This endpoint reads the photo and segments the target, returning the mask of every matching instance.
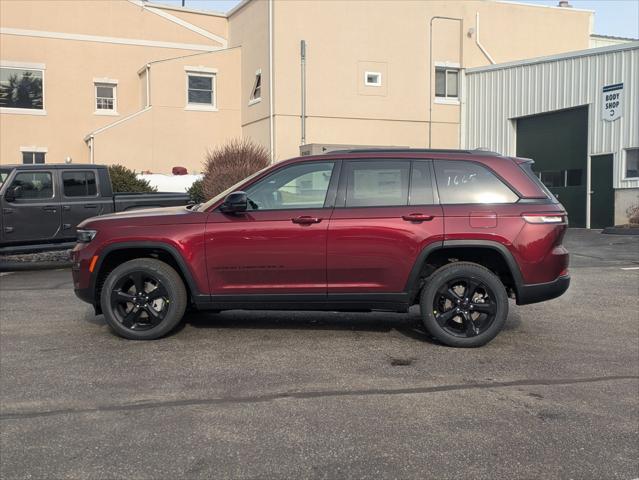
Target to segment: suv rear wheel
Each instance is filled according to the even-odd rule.
[[[430,334],[445,345],[456,347],[476,347],[486,344],[500,332],[508,315],[508,297],[504,286],[496,275],[482,265],[466,262],[456,262],[441,267],[430,276],[421,294],[420,305],[423,323]]]
[[[184,315],[187,303],[187,293],[182,279],[172,267],[159,260],[143,258],[125,262],[108,274],[101,293],[101,305],[106,321],[117,334],[126,338],[138,340],[151,340],[164,336],[178,324]]]

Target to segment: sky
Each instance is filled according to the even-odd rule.
[[[639,0],[570,0],[570,4],[575,8],[591,10],[595,11],[595,22],[594,33],[605,35],[635,38],[639,38]],[[184,0],[187,8],[211,10],[218,12],[226,12],[238,4],[240,0]],[[518,0],[519,3],[526,3],[556,6],[558,0]],[[151,0],[159,3],[163,3],[177,6],[181,6],[182,0]],[[306,0],[310,1],[340,1],[338,0]],[[278,0],[282,1],[297,1],[295,0]],[[363,1],[375,1],[373,0],[359,0]]]

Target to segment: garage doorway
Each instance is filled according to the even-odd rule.
[[[614,200],[613,177],[613,154],[591,156],[591,198],[590,221],[590,227],[596,229],[602,229],[614,225]]]
[[[571,227],[586,227],[587,164],[588,106],[536,115],[517,119],[517,156],[531,158],[535,161],[533,169],[540,177],[542,181],[564,206],[568,212]]]

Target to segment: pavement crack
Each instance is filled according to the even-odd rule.
[[[639,376],[635,375],[581,378],[555,379],[532,379],[501,382],[471,383],[423,387],[388,389],[346,390],[325,390],[301,392],[284,392],[260,395],[174,400],[127,403],[81,408],[73,408],[46,410],[18,411],[0,413],[0,420],[23,419],[61,415],[71,415],[110,412],[143,410],[148,409],[214,405],[267,402],[284,399],[312,399],[330,397],[401,395],[426,394],[455,391],[502,388],[529,386],[557,386],[623,380],[638,380]]]

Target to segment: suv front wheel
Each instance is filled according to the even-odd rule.
[[[445,345],[456,347],[476,347],[488,343],[501,331],[508,314],[508,297],[504,286],[498,277],[488,269],[480,265],[467,262],[455,262],[441,267],[431,275],[421,293],[420,306],[423,323],[430,334]]]
[[[183,281],[177,272],[169,265],[157,259],[141,258],[128,261],[120,265],[108,274],[101,293],[101,306],[107,323],[119,336],[136,340],[152,340],[166,335],[182,320],[187,304],[187,294]]]

